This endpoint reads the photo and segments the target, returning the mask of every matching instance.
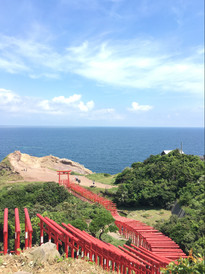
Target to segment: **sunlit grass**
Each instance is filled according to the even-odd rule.
[[[117,175],[118,174],[112,175],[105,173],[93,173],[95,174],[86,175],[87,178],[91,180],[105,184],[113,185],[115,181],[115,179]]]
[[[167,220],[169,219],[171,215],[171,211],[169,210],[162,209],[156,208],[145,208],[133,209],[123,208],[122,211],[126,217],[128,218],[137,220],[142,222],[151,226],[155,226],[160,220]]]

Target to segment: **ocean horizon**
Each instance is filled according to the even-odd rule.
[[[62,158],[68,158],[83,165],[93,171],[93,172],[115,174],[121,171],[126,167],[130,166],[134,162],[143,161],[151,155],[159,154],[164,150],[172,150],[177,148],[181,148],[182,143],[184,153],[201,156],[204,155],[204,128],[198,127],[107,127],[84,127],[40,126],[12,126],[0,125],[0,161],[8,155],[16,150],[38,157],[49,155],[53,155]]]

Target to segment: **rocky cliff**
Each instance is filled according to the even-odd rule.
[[[31,156],[27,154],[22,153],[19,151],[15,151],[7,156],[0,164],[0,176],[5,176],[6,174],[7,179],[15,180],[15,176],[13,175],[18,175],[16,178],[20,179],[27,181],[58,181],[57,174],[56,170],[70,170],[73,172],[84,175],[92,174],[92,171],[86,168],[82,165],[78,163],[68,159],[61,159],[57,157],[50,155],[51,156],[37,157]]]

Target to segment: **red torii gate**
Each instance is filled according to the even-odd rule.
[[[71,172],[71,170],[59,170],[61,171],[57,171],[57,173],[59,177],[59,185],[62,185],[69,186],[70,181],[69,176]],[[62,174],[63,175],[67,175],[67,179],[63,179],[65,180],[61,179]]]

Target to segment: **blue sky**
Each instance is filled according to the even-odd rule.
[[[53,126],[121,126],[184,127],[202,127],[204,123],[204,82],[203,78],[204,48],[204,0],[198,0],[42,0],[0,0],[0,125]]]

